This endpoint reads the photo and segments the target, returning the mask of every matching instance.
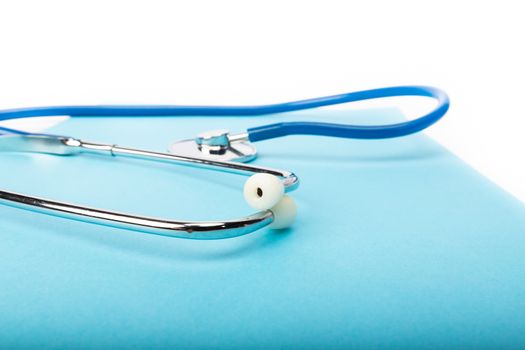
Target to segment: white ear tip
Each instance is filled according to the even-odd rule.
[[[274,220],[269,227],[273,229],[282,229],[287,228],[291,226],[295,220],[297,211],[297,207],[294,201],[290,196],[284,195],[282,199],[273,207],[269,210],[273,213]]]
[[[283,197],[284,193],[284,185],[280,179],[273,175],[265,173],[257,173],[249,178],[244,185],[244,196],[247,203],[253,208],[260,210],[264,210],[269,209],[276,205]]]

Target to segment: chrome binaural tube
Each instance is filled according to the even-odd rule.
[[[270,210],[261,211],[252,215],[232,220],[216,221],[204,221],[196,222],[155,218],[123,213],[71,204],[8,191],[0,190],[0,203],[30,211],[92,223],[119,228],[173,237],[193,239],[219,239],[230,238],[250,233],[272,223],[274,216]],[[291,172],[231,162],[224,162],[121,147],[115,145],[91,143],[67,137],[44,135],[14,135],[0,137],[0,151],[34,152],[61,155],[75,155],[83,153],[99,154],[194,166],[243,174],[262,173],[268,173],[279,177],[288,192],[298,187],[298,178]]]

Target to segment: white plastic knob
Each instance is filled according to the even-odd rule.
[[[273,207],[283,198],[284,192],[284,185],[280,179],[273,175],[265,173],[258,173],[251,176],[246,182],[244,186],[244,197],[248,204],[253,208],[260,210],[265,210]]]
[[[270,209],[274,216],[274,220],[269,227],[273,229],[282,229],[287,228],[291,226],[295,220],[297,211],[297,207],[294,201],[290,196],[284,195],[282,199],[275,206]]]

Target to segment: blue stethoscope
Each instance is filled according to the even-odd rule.
[[[148,116],[163,117],[186,116],[257,116],[296,111],[371,99],[404,96],[422,96],[437,99],[437,104],[432,111],[416,119],[395,124],[362,126],[319,122],[282,122],[250,128],[240,134],[231,134],[224,129],[202,133],[195,138],[172,143],[169,154],[121,147],[113,144],[92,143],[66,136],[30,133],[0,126],[0,151],[33,152],[60,155],[75,155],[83,153],[99,154],[194,166],[251,175],[244,185],[244,196],[249,205],[260,211],[248,216],[231,220],[194,222],[147,217],[59,202],[18,193],[0,190],[0,203],[37,212],[98,224],[173,237],[196,239],[215,239],[230,238],[246,234],[266,226],[278,229],[289,227],[296,217],[296,205],[286,193],[296,189],[299,182],[297,176],[289,171],[267,168],[243,163],[256,158],[256,149],[251,143],[291,135],[312,135],[359,139],[381,139],[405,136],[425,129],[440,119],[449,109],[449,97],[440,89],[424,86],[402,86],[375,89],[285,103],[257,106],[61,106],[23,108],[0,111],[0,121],[27,117],[62,116],[99,118],[104,117],[143,117]]]

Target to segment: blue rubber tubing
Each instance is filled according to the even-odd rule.
[[[416,119],[395,124],[363,126],[320,122],[283,122],[255,127],[247,130],[251,141],[259,141],[289,135],[316,135],[346,138],[369,139],[378,139],[398,137],[414,133],[423,130],[436,122],[447,112],[450,103],[447,95],[442,90],[427,86],[398,86],[367,90],[304,100],[269,105],[247,106],[196,106],[174,105],[111,105],[89,106],[58,106],[19,108],[0,111],[0,121],[20,118],[54,116],[87,117],[95,118],[108,117],[148,117],[203,116],[257,116],[296,111],[371,99],[402,96],[417,96],[430,97],[436,99],[438,103],[432,111]],[[0,127],[0,132],[11,134],[29,134],[24,131]]]

